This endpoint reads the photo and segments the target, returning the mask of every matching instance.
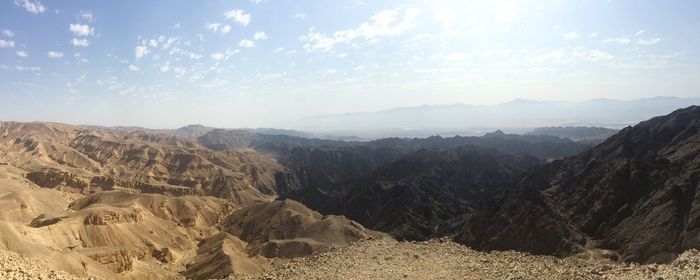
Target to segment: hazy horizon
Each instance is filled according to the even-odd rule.
[[[700,73],[700,1],[468,1],[346,1],[333,5],[318,1],[294,1],[257,0],[189,2],[173,0],[167,7],[155,2],[129,1],[114,2],[13,0],[0,3],[0,119],[22,121],[40,120],[77,124],[171,128],[197,123],[215,127],[260,127],[293,128],[296,121],[314,116],[380,111],[393,108],[440,104],[499,104],[516,99],[551,101],[583,101],[600,98],[627,100],[660,96],[699,97]]]
[[[670,96],[658,96],[650,98],[623,100],[604,98],[581,101],[566,101],[560,100],[546,101],[517,98],[507,102],[494,104],[426,104],[418,106],[396,107],[376,111],[362,112],[348,112],[335,114],[314,116],[297,120],[289,127],[277,126],[240,126],[232,127],[212,125],[200,122],[185,123],[172,127],[152,127],[127,124],[74,123],[51,120],[20,120],[0,119],[0,121],[39,122],[55,122],[81,126],[124,128],[138,128],[158,130],[173,130],[190,126],[201,126],[214,129],[238,129],[273,130],[261,133],[280,133],[298,136],[296,132],[301,132],[308,136],[333,139],[344,139],[350,137],[369,140],[391,137],[425,137],[438,135],[447,137],[456,135],[467,136],[478,136],[499,130],[509,133],[521,134],[543,127],[599,127],[619,129],[632,125],[656,116],[661,116],[692,105],[700,104],[700,98],[685,98]],[[292,130],[285,133],[281,130]]]

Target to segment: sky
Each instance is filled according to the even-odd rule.
[[[373,1],[291,0],[149,1],[92,1],[4,0],[0,2],[0,120],[29,121],[39,120],[81,124],[141,126],[155,128],[173,128],[195,123],[218,127],[294,127],[295,121],[309,116],[382,110],[397,107],[430,104],[497,104],[518,98],[540,100],[587,100],[596,98],[631,99],[658,96],[700,97],[700,1],[660,0],[568,0],[472,1],[455,0]]]

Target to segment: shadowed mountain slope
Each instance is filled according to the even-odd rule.
[[[564,255],[586,248],[602,248],[615,250],[624,261],[665,262],[687,249],[700,247],[700,157],[700,107],[692,106],[624,129],[593,149],[578,156],[556,161],[531,170],[513,190],[509,191],[496,208],[467,219],[460,234],[456,236],[456,241],[483,249],[517,249],[536,253]]]

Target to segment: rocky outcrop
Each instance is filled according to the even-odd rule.
[[[510,191],[494,209],[469,218],[455,240],[481,249],[517,249],[538,253],[565,255],[590,247],[609,249],[619,253],[622,260],[644,262],[668,262],[687,249],[700,248],[700,172],[700,107],[692,106],[624,129],[590,151],[574,157],[554,162],[530,171],[514,189]]]

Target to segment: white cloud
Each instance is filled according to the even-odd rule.
[[[633,35],[638,36],[642,34],[646,32],[643,30],[639,30],[641,31],[638,31]]]
[[[302,20],[306,18],[307,16],[307,14],[303,13],[295,13],[293,17],[295,19],[300,19]]]
[[[28,67],[20,66],[16,66],[16,69],[19,71],[30,71],[34,72],[37,71],[41,71],[41,67],[35,66]]]
[[[600,61],[607,61],[613,59],[614,57],[613,55],[603,51],[597,50],[591,50],[587,51],[574,51],[573,54],[574,58],[580,58],[587,61],[597,62]]]
[[[257,4],[264,2],[264,0],[251,0],[252,3]]]
[[[215,32],[217,32],[219,28],[222,25],[219,23],[208,23],[210,24],[205,24],[205,28],[211,30]]]
[[[347,53],[341,53],[336,56],[339,58],[343,58],[347,57]]]
[[[190,52],[188,55],[190,59],[198,60],[199,59],[203,57],[201,56],[203,55],[192,52]]]
[[[229,25],[225,25],[223,28],[222,26],[221,33],[225,34],[229,32],[231,30],[231,26]]]
[[[155,47],[154,48],[158,46],[158,42],[155,40],[151,39],[148,41],[148,45],[151,47]]]
[[[23,50],[18,50],[20,51],[16,51],[16,55],[22,58],[24,58],[28,56],[28,53],[27,52]]]
[[[238,49],[230,49],[223,53],[219,52],[210,54],[210,57],[215,60],[227,60],[234,55],[240,52],[240,50]]]
[[[15,42],[13,41],[8,41],[0,39],[0,48],[4,48],[8,47],[12,48],[15,47]]]
[[[207,23],[209,24],[205,24],[205,28],[214,32],[218,32],[219,31],[224,34],[228,33],[231,29],[231,26],[229,25],[224,25],[220,23]]]
[[[210,55],[211,58],[215,60],[221,60],[225,57],[224,54],[219,52],[220,53],[214,53]]]
[[[243,48],[251,48],[255,46],[255,42],[251,40],[245,39],[244,39],[239,42],[239,46]]]
[[[81,39],[73,38],[70,42],[72,45],[77,46],[85,47],[89,46],[90,42],[86,39]]]
[[[35,14],[42,13],[45,11],[45,7],[39,1],[25,0],[14,0],[14,4],[18,6],[22,7],[28,11]]]
[[[629,44],[631,41],[632,40],[626,37],[618,37],[616,38],[610,38],[603,41],[603,43],[610,43],[625,44]]]
[[[264,40],[268,39],[267,34],[266,36],[265,32],[256,32],[253,37],[253,40]]]
[[[575,31],[571,31],[573,32],[569,32],[565,34],[564,35],[564,39],[569,40],[573,40],[579,38],[579,36],[577,32]]]
[[[589,36],[592,38],[594,38],[598,36],[600,34],[597,32],[592,32]]]
[[[274,53],[278,53],[284,51],[285,49],[284,47],[280,47],[276,49],[272,52]]]
[[[636,42],[639,44],[646,45],[653,45],[657,43],[662,39],[660,38],[649,38],[647,39],[640,39]]]
[[[138,67],[134,65],[130,64],[128,67],[129,70],[135,72],[135,71],[139,71],[140,70],[139,67]]]
[[[612,60],[615,58],[612,54],[596,49],[588,50],[580,48],[575,48],[573,49],[560,49],[552,51],[540,53],[533,57],[533,61],[537,63],[564,64],[574,64],[582,62],[603,62]]]
[[[88,36],[94,34],[94,27],[90,27],[89,25],[73,24],[70,24],[69,30],[75,34],[79,36]]]
[[[10,30],[4,30],[3,29],[2,34],[8,37],[13,37],[15,35],[14,32],[13,32]]]
[[[137,46],[134,51],[134,54],[137,59],[142,57],[151,52],[147,46]]]
[[[88,22],[92,22],[96,19],[90,11],[81,11],[80,16],[82,18],[88,21]]]
[[[414,21],[421,12],[418,8],[404,10],[401,20],[398,19],[401,15],[401,11],[397,10],[384,10],[372,16],[369,21],[361,24],[357,28],[337,31],[329,35],[323,33],[311,31],[306,35],[299,39],[305,42],[304,49],[308,51],[331,51],[336,44],[344,43],[349,44],[354,40],[360,38],[369,43],[375,42],[382,37],[399,35],[408,30],[414,27]]]
[[[175,44],[179,44],[179,40],[177,38],[173,37],[171,37],[166,40],[165,40],[164,36],[160,36],[162,37],[158,39],[161,41],[161,45],[162,49],[168,49]],[[164,39],[161,40],[161,38],[162,38]]]
[[[63,57],[63,53],[62,52],[54,51],[49,51],[48,53],[48,57],[53,58],[59,58]]]
[[[226,18],[234,21],[244,26],[246,26],[250,23],[251,19],[251,15],[242,10],[238,9],[237,10],[233,10],[227,11],[224,15]]]

